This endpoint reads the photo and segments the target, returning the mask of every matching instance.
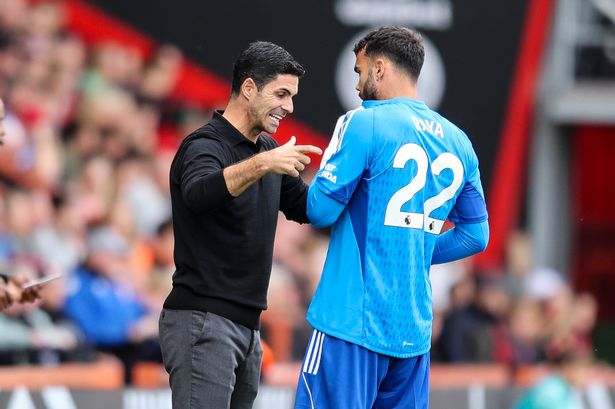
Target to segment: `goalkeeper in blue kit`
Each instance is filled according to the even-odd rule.
[[[421,35],[404,27],[385,27],[370,32],[355,45],[355,71],[360,75],[357,86],[363,105],[338,119],[333,137],[308,193],[308,217],[316,227],[332,226],[331,241],[321,279],[307,314],[307,319],[314,329],[302,364],[295,404],[296,408],[366,409],[371,408],[428,408],[429,356],[432,327],[432,307],[429,271],[431,264],[448,262],[475,254],[485,249],[488,241],[487,213],[476,154],[466,134],[449,121],[427,107],[418,97],[416,85],[424,59],[424,49]],[[448,219],[456,226],[443,234],[444,221]]]

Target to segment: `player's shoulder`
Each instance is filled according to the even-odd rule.
[[[362,106],[360,106],[352,110],[348,111],[337,120],[347,124],[351,122],[351,121],[356,122],[361,122],[366,120],[372,117],[372,112],[368,109]]]
[[[338,123],[341,135],[346,134],[349,129],[351,134],[359,134],[364,135],[373,129],[373,113],[369,108],[367,109],[362,106],[349,111],[338,119]]]

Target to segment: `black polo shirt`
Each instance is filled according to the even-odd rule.
[[[260,312],[267,308],[266,298],[272,264],[273,243],[279,209],[288,219],[303,223],[308,222],[306,211],[307,185],[298,177],[268,173],[235,198],[228,191],[223,175],[223,169],[258,153],[278,147],[275,139],[261,133],[256,144],[247,139],[222,116],[220,112],[215,112],[211,121],[184,139],[171,165],[170,182],[175,243],[174,254],[176,270],[173,276],[173,289],[164,304],[164,308],[208,311],[222,316],[253,329],[258,329]]]

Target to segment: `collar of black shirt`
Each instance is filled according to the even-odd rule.
[[[256,144],[249,140],[223,116],[224,110],[214,110],[213,117],[210,123],[216,130],[222,134],[231,145],[235,146],[244,143],[250,144],[252,146],[256,145],[259,149],[262,143],[262,139],[259,135],[259,137]]]

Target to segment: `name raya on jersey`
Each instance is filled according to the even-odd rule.
[[[479,223],[487,218],[476,155],[467,136],[454,125],[419,101],[405,98],[383,101],[365,101],[362,107],[340,118],[313,184],[318,190],[346,206],[332,226],[332,237],[321,280],[309,309],[307,319],[318,330],[377,352],[397,357],[410,357],[425,353],[430,349],[432,310],[429,269],[436,240],[447,218],[454,222]],[[460,194],[467,195],[464,205],[455,205]]]

